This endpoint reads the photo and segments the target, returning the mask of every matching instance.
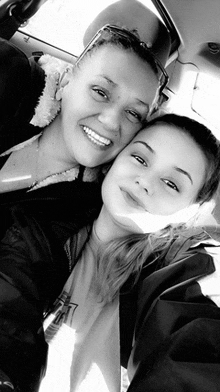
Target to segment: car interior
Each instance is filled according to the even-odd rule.
[[[169,81],[163,93],[160,112],[173,112],[191,117],[208,126],[219,140],[220,136],[219,104],[220,100],[220,6],[219,0],[139,0],[143,5],[158,15],[169,31],[171,42],[171,48],[166,66],[166,70],[169,76]],[[0,0],[0,37],[10,41],[24,52],[28,57],[48,54],[59,60],[69,63],[73,63],[82,49],[84,44],[83,40],[86,29],[99,13],[116,2],[115,0],[96,0],[92,2],[85,0],[78,2],[67,0]],[[214,218],[220,224],[220,213],[219,202],[214,211]],[[138,0],[117,0],[125,3],[128,11],[131,4]]]

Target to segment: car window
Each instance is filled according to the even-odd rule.
[[[115,3],[117,0],[82,0],[78,1],[70,0],[47,0],[41,7],[35,15],[30,19],[25,27],[20,28],[21,31],[65,51],[75,56],[79,55],[83,48],[83,36],[87,27],[100,12],[111,4]],[[197,73],[193,64],[185,64],[184,71],[181,75],[180,85],[178,90],[175,94],[171,94],[170,98],[164,106],[165,110],[172,111],[192,117],[199,121],[203,122],[211,128],[218,138],[220,138],[219,123],[219,98],[220,84],[219,79],[208,73],[204,74],[201,72]],[[159,16],[159,14],[151,0],[139,0]],[[170,78],[170,85],[172,91],[172,79],[176,84],[175,76]]]
[[[220,84],[220,80],[208,74],[200,73],[197,78],[193,94],[192,101],[192,110],[199,115],[206,119],[209,119],[209,126],[212,126],[212,130],[219,139],[219,98]]]
[[[38,11],[28,22],[26,26],[19,29],[37,38],[77,56],[81,51],[83,47],[83,43],[82,41],[84,32],[88,26],[97,15],[98,13],[111,4],[116,2],[113,0],[94,0],[96,1],[86,0],[77,1],[71,0],[47,0]],[[147,6],[159,15],[150,0],[142,0],[141,2]]]

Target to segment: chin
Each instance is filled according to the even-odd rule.
[[[79,165],[89,168],[94,168],[102,164],[103,163],[97,162],[97,159],[88,159],[88,156],[84,159],[83,160],[81,156],[78,160],[79,164]]]
[[[121,217],[117,216],[117,218],[116,218],[119,225],[122,229],[123,232],[124,230],[124,235],[135,234],[144,234],[144,233],[140,226],[130,218],[125,216]]]

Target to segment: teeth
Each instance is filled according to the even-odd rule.
[[[106,145],[106,146],[111,144],[111,142],[110,140],[100,136],[89,128],[85,126],[83,126],[83,129],[84,131],[93,142],[101,146]]]

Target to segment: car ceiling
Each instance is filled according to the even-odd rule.
[[[161,0],[159,1],[154,1],[155,5],[159,7],[162,5],[174,25],[180,39],[179,56],[179,60],[183,63],[192,63],[196,65],[199,70],[212,73],[219,77],[220,61],[220,0]]]
[[[173,56],[177,58],[170,64],[167,69],[170,76],[170,82],[166,93],[169,99],[164,108],[169,110],[173,110],[173,106],[170,102],[174,101],[174,96],[182,93],[182,97],[188,95],[188,109],[183,110],[183,114],[190,115],[212,127],[220,134],[220,120],[213,120],[214,108],[210,109],[210,113],[204,113],[204,110],[199,109],[202,113],[193,111],[193,98],[195,103],[199,93],[202,97],[201,89],[204,88],[203,94],[208,98],[208,94],[215,102],[220,100],[220,93],[217,86],[220,85],[220,0],[153,0],[154,4],[170,29],[175,40],[175,34],[179,37],[179,42],[177,42]],[[209,91],[206,95],[204,82],[199,84],[202,74],[206,75],[209,86]],[[216,80],[216,89],[210,88],[211,81]],[[206,106],[210,104],[206,101]],[[182,108],[179,108],[180,113]]]

